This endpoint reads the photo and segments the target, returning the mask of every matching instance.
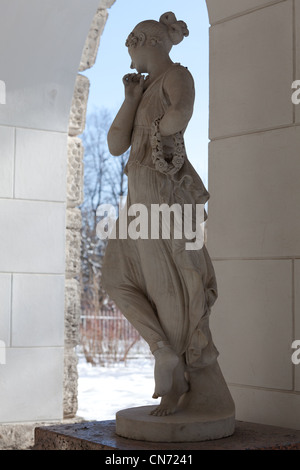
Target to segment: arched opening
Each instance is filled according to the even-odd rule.
[[[169,10],[174,12],[177,18],[183,20],[187,23],[190,33],[189,37],[180,44],[172,49],[171,56],[172,60],[188,67],[194,78],[196,91],[196,98],[193,115],[185,135],[188,157],[191,162],[207,186],[208,148],[208,82],[209,78],[208,69],[208,17],[205,3],[199,2],[192,9],[188,9],[179,1],[170,1],[163,4],[157,0],[146,5],[136,0],[130,3],[130,14],[128,10],[128,5],[118,1],[114,3],[109,11],[109,17],[102,34],[96,62],[93,67],[82,72],[90,81],[89,97],[87,107],[87,121],[92,113],[98,113],[101,108],[105,108],[114,117],[124,98],[122,77],[130,71],[130,59],[125,45],[125,41],[129,33],[137,23],[146,19],[158,19],[162,13]],[[112,419],[115,414],[108,414],[115,404],[117,412],[119,405],[118,401],[113,402],[113,389],[111,393],[111,403],[104,406],[100,399],[90,405],[90,413],[83,401],[87,399],[84,384],[79,390],[79,415],[95,419],[101,419],[101,412],[105,419]],[[151,383],[149,390],[152,390],[152,371],[147,376],[147,383]],[[90,376],[85,376],[87,388],[91,390]],[[101,370],[96,378],[99,388],[101,383]],[[142,369],[140,373],[139,382],[145,381]],[[105,380],[108,390],[108,373]],[[86,374],[81,367],[79,373]],[[151,395],[148,390],[145,398]],[[95,376],[94,370],[91,375]]]

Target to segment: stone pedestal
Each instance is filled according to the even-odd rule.
[[[61,425],[48,427],[40,427],[35,429],[35,445],[33,450],[74,450],[141,451],[160,451],[164,450],[169,452],[176,451],[176,453],[187,450],[191,451],[202,450],[276,450],[300,450],[300,431],[252,423],[242,422],[237,421],[235,432],[232,436],[222,439],[201,442],[183,443],[154,443],[127,439],[117,436],[115,432],[116,425],[115,421],[94,421],[74,424]]]
[[[233,434],[235,427],[235,418],[234,413],[225,414],[213,413],[198,413],[193,410],[189,412],[182,411],[169,416],[153,416],[150,414],[151,410],[157,408],[154,406],[145,406],[119,411],[116,415],[116,434],[123,437],[130,439],[154,442],[198,442],[223,438]]]

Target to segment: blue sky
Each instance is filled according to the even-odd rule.
[[[96,62],[92,68],[82,73],[90,79],[90,92],[87,113],[93,112],[94,108],[103,107],[111,111],[114,116],[122,104],[124,97],[122,79],[123,75],[130,72],[130,60],[125,43],[126,38],[137,23],[147,19],[158,19],[164,12],[173,11],[178,19],[186,22],[191,34],[178,45],[173,47],[170,55],[173,61],[188,67],[195,80],[196,98],[193,116],[185,133],[185,141],[189,159],[207,186],[208,125],[208,107],[209,101],[208,96],[209,84],[208,63],[208,16],[205,1],[201,0],[154,0],[147,1],[137,0],[116,0],[115,4],[109,9],[109,16],[101,40]]]

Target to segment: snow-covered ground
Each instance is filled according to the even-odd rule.
[[[127,359],[126,364],[120,363],[107,367],[93,366],[87,363],[84,357],[79,357],[78,370],[79,377],[78,386],[78,409],[77,416],[89,420],[108,420],[115,419],[115,413],[120,410],[132,407],[148,405],[157,405],[158,401],[151,398],[154,390],[154,381],[153,377],[154,363],[153,358],[137,359]]]

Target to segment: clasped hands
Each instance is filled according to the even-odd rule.
[[[146,87],[146,83],[149,77],[150,76],[144,77],[142,74],[138,73],[128,73],[130,74],[126,74],[123,78],[123,82],[125,89],[125,98],[128,100],[140,100],[144,91]]]
[[[147,87],[147,82],[149,79],[149,74],[145,77],[140,73],[128,73],[123,78],[123,82],[125,89],[125,100],[134,103],[139,103],[142,97],[143,93]],[[162,143],[163,151],[166,158],[172,158],[173,154],[173,136],[165,136],[161,135],[161,139]]]

